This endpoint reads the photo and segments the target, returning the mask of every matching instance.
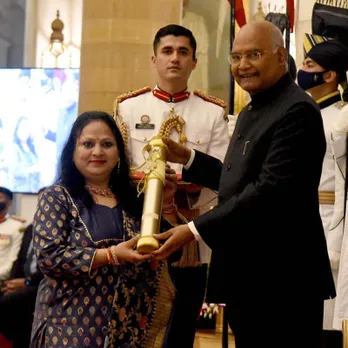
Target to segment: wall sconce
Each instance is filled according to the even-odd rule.
[[[71,68],[71,54],[68,48],[64,43],[64,36],[62,32],[64,28],[64,24],[61,20],[59,10],[57,10],[56,19],[52,22],[51,27],[53,31],[50,38],[50,43],[43,51],[41,57],[41,68]]]

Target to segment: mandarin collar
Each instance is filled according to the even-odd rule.
[[[328,95],[317,100],[316,101],[318,105],[321,110],[327,107],[340,101],[341,101],[341,96],[340,91],[336,91]]]
[[[188,99],[190,95],[190,93],[187,89],[187,88],[180,92],[176,93],[172,95],[156,86],[153,90],[152,92],[154,96],[164,101],[170,103],[168,102],[174,103],[182,101]]]
[[[289,73],[287,73],[281,77],[276,83],[267,89],[259,93],[252,96],[251,97],[251,104],[254,105],[258,105],[267,104],[272,100],[273,100],[282,92],[284,88],[292,83],[293,83],[293,79],[291,77]]]

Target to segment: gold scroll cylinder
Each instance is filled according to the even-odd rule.
[[[348,348],[348,320],[343,320],[342,322],[342,326],[343,342],[343,348]]]
[[[154,160],[155,158],[156,166],[154,173],[150,173],[147,179],[144,194],[144,201],[141,225],[140,238],[137,244],[137,251],[141,254],[147,254],[158,249],[159,243],[153,236],[153,234],[159,233],[161,217],[163,192],[165,176],[166,152],[165,146],[161,138],[152,138],[149,143],[149,159]]]

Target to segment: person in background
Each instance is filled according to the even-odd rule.
[[[148,87],[119,96],[116,100],[115,116],[126,140],[131,166],[140,172],[145,169],[140,167],[144,163],[143,149],[153,136],[168,133],[171,138],[183,142],[189,147],[205,152],[223,161],[229,142],[227,120],[224,108],[226,104],[221,100],[196,90],[192,91],[188,90],[188,82],[192,72],[199,63],[196,56],[197,43],[191,31],[184,27],[177,25],[168,25],[158,30],[154,38],[152,62],[157,75],[157,84],[152,90]],[[177,295],[172,318],[172,324],[168,337],[168,347],[185,347],[189,348],[193,346],[197,321],[201,310],[205,294],[208,264],[210,260],[210,250],[204,242],[200,242],[197,249],[197,243],[193,242],[188,246],[180,263],[175,264],[172,270],[177,290]],[[216,193],[209,189],[185,184],[180,185],[174,201],[164,209],[171,211],[176,205],[185,218],[189,221],[216,204]],[[181,174],[182,166],[173,163],[172,168]]]
[[[8,189],[4,187],[0,187],[0,289],[3,287],[4,283],[9,277],[13,264],[17,259],[18,253],[20,249],[23,237],[23,232],[25,220],[22,219],[16,216],[10,216],[8,212],[13,200],[13,193]]]
[[[266,348],[319,348],[321,342],[324,300],[335,297],[335,287],[331,271],[326,242],[319,211],[318,190],[326,144],[321,114],[317,104],[292,79],[287,70],[287,56],[281,31],[270,23],[266,21],[247,24],[241,28],[235,38],[230,56],[231,70],[237,83],[251,95],[251,102],[240,112],[224,163],[199,151],[186,148],[170,139],[164,139],[168,147],[168,161],[184,164],[183,180],[209,187],[219,191],[219,206],[196,218],[188,224],[176,227],[155,238],[166,241],[159,250],[152,252],[157,260],[165,259],[176,250],[192,240],[203,238],[213,250],[207,296],[213,303],[226,303],[228,321],[235,336],[236,348],[257,347],[261,340]]]
[[[34,144],[34,140],[31,133],[31,126],[27,117],[22,116],[18,120],[14,133],[13,140],[13,164],[12,168],[13,174],[13,186],[17,192],[37,192],[39,188],[40,177],[40,173],[37,168],[38,158],[37,150]]]
[[[92,111],[81,114],[75,121],[61,157],[58,182],[46,189],[38,205],[33,224],[33,244],[39,267],[45,276],[39,287],[30,348],[53,346],[123,347],[132,342],[139,346],[154,340],[160,344],[165,341],[174,294],[174,287],[171,281],[166,262],[151,261],[151,255],[141,255],[133,250],[137,243],[142,209],[142,200],[137,197],[137,191],[130,178],[122,136],[113,118],[105,112]],[[175,190],[171,188],[164,191],[164,203],[172,200]],[[172,181],[176,179],[172,169],[168,169],[167,179]],[[163,217],[172,220],[177,214],[164,214]]]
[[[12,341],[12,348],[19,348],[28,347],[30,343],[30,336],[37,292],[39,284],[43,277],[42,272],[38,268],[35,254],[33,249],[32,230],[32,223],[26,227],[18,257],[12,268],[9,280],[5,281],[3,288],[0,289],[4,296],[0,297],[0,332],[8,339]],[[39,201],[45,188],[42,188],[38,193]]]
[[[336,234],[331,237],[333,244],[336,248],[335,252],[337,263],[337,268],[338,272],[336,290],[337,288],[337,295],[335,302],[333,316],[333,329],[340,331],[342,330],[342,324],[344,320],[348,320],[347,301],[348,277],[347,278],[348,266],[348,244],[347,233],[348,229],[347,212],[347,188],[346,184],[347,176],[347,143],[348,121],[348,105],[345,105],[335,119],[332,125],[332,134],[331,132],[332,143],[335,153],[335,160],[336,172],[341,173],[335,176],[335,203],[345,205],[344,218],[339,223],[342,228],[334,230]],[[333,342],[338,342],[338,339]]]
[[[298,72],[298,85],[314,98],[320,108],[323,121],[326,141],[326,152],[324,158],[322,173],[319,186],[319,193],[320,213],[327,242],[332,272],[336,284],[339,271],[339,263],[345,216],[345,199],[338,199],[346,189],[346,184],[339,167],[335,163],[335,158],[340,155],[339,143],[333,141],[332,135],[333,125],[340,115],[340,111],[346,103],[341,98],[341,94],[338,87],[340,83],[346,82],[346,72],[348,68],[348,49],[339,41],[317,35],[305,34],[304,39],[304,48],[305,56],[302,68]],[[325,300],[324,306],[323,339],[323,348],[342,348],[342,332],[334,330],[333,323],[335,304],[335,299]]]

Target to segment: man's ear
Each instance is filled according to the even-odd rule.
[[[278,58],[278,60],[281,65],[285,65],[287,62],[287,52],[285,48],[284,47],[280,47],[280,49],[279,47],[277,52]]]
[[[323,74],[323,78],[326,83],[329,83],[334,82],[337,78],[337,72],[336,72],[332,70],[331,70],[329,71],[328,71]]]
[[[153,68],[154,67],[156,66],[156,57],[154,54],[151,58]]]
[[[193,66],[192,70],[194,70],[196,68],[197,64],[197,58],[196,56],[194,60],[193,58]]]

